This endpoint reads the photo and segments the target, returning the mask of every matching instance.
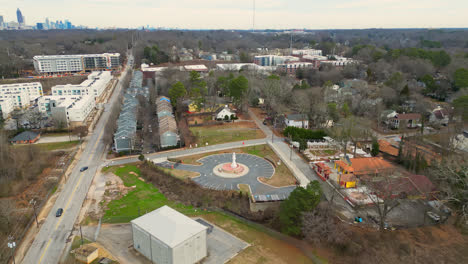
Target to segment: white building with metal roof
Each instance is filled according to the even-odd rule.
[[[165,264],[190,264],[199,262],[207,256],[207,227],[167,206],[164,206],[160,208],[131,221],[133,238],[133,245],[135,249],[149,259],[152,263]]]

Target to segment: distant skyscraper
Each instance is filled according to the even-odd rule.
[[[37,22],[36,27],[38,30],[43,30],[44,28],[44,23],[38,23]]]
[[[1,25],[4,21],[3,18],[4,17],[0,15],[0,23]]]
[[[23,24],[24,23],[24,19],[22,18],[24,18],[19,8],[18,7],[16,14],[17,12],[17,20],[19,24]]]
[[[50,29],[50,23],[48,18],[46,18],[45,23],[45,27],[48,29]]]

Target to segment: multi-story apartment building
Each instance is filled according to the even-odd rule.
[[[64,97],[57,99],[50,99],[49,102],[50,113],[53,119],[57,122],[63,122],[63,124],[69,127],[83,125],[86,119],[91,112],[95,107],[95,103],[94,96],[90,95],[85,95],[74,99],[71,97]]]
[[[103,54],[95,54],[73,55],[54,55],[34,56],[33,59],[34,65],[36,72],[43,74],[68,73],[75,72],[99,70],[114,70],[119,68],[120,64],[120,53],[105,53]]]
[[[306,69],[313,68],[314,66],[314,64],[309,62],[304,62],[297,61],[293,62],[290,62],[283,64],[278,65],[278,69],[280,69],[287,72],[289,74],[295,74],[298,69]]]
[[[51,114],[51,102],[59,102],[64,101],[68,99],[75,100],[81,97],[81,95],[69,96],[67,95],[63,96],[54,95],[50,96],[43,96],[38,99],[38,110],[43,113],[48,115],[49,117]]]
[[[20,83],[8,84],[0,85],[0,100],[9,98],[13,100],[13,108],[22,108],[26,107],[33,101],[34,101],[43,95],[42,87],[41,83],[37,82],[32,82],[30,83]]]
[[[287,63],[288,62],[297,61],[301,60],[297,57],[291,56],[284,56],[270,55],[266,55],[264,56],[255,56],[254,59],[254,63],[261,66],[277,66],[281,64]]]
[[[297,49],[292,51],[292,55],[298,56],[311,55],[322,55],[322,50],[310,49]]]
[[[52,95],[57,96],[69,96],[92,95],[95,97],[99,97],[105,89],[109,83],[112,78],[111,73],[105,71],[103,72],[94,72],[89,75],[87,80],[86,80],[80,84],[76,85],[69,84],[63,85],[57,85],[52,88]]]
[[[4,120],[5,119],[9,116],[9,115],[14,109],[13,99],[9,98],[3,98],[5,99],[0,99],[0,112]]]

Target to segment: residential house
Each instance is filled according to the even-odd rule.
[[[218,108],[215,112],[215,119],[220,120],[232,119],[231,118],[232,116],[236,116],[236,113],[231,109],[230,109],[228,105],[226,105],[223,107]]]
[[[432,198],[436,191],[435,187],[431,181],[424,175],[419,175],[410,174],[406,175],[400,175],[400,177],[392,177],[391,179],[378,181],[375,183],[373,187],[383,192],[390,193],[394,197],[406,197],[410,196],[413,198],[421,198],[423,199]]]
[[[179,138],[177,128],[177,124],[173,116],[167,116],[167,115],[159,118],[159,124],[160,144],[161,148],[176,146],[179,140]]]
[[[439,106],[438,106],[434,109],[433,109],[430,115],[429,119],[429,123],[433,124],[434,125],[442,125],[447,126],[449,122],[449,115],[447,110],[442,108]]]
[[[177,146],[180,139],[178,134],[177,123],[173,115],[173,110],[170,99],[163,96],[159,96],[156,101],[156,111],[158,116],[158,120],[160,140],[160,144],[161,148],[172,147]]]
[[[395,110],[388,109],[381,112],[380,116],[381,122],[386,124],[389,125],[391,120],[398,114]]]
[[[344,175],[348,174],[352,174],[359,178],[361,177],[376,176],[383,173],[392,173],[396,168],[390,163],[381,158],[377,157],[369,157],[367,158],[358,158],[344,159],[335,161],[335,168],[338,172]]]
[[[303,114],[286,114],[285,117],[284,121],[286,126],[290,126],[300,128],[304,128],[308,129],[309,127],[309,121],[307,115]]]
[[[25,131],[21,133],[12,138],[10,141],[13,144],[30,144],[34,143],[40,139],[40,135],[41,134],[30,131]]]
[[[401,114],[398,114],[394,117],[390,119],[390,124],[391,128],[395,129],[408,128],[414,128],[418,127],[419,124],[420,126],[421,115],[417,113],[410,113],[406,114],[405,113]]]
[[[390,142],[386,140],[378,140],[379,146],[379,152],[381,152],[386,158],[395,159],[398,155],[399,151],[399,147],[397,144],[393,144]]]

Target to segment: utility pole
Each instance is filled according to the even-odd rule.
[[[293,34],[293,30],[291,30],[290,39],[290,55],[292,55],[292,48]]]
[[[84,244],[82,232],[81,223],[80,225],[80,229],[81,241],[81,245],[83,245]]]
[[[290,160],[292,160],[292,153],[293,147],[291,134],[289,134],[290,146]]]
[[[31,199],[31,201],[29,203],[32,205],[34,213],[36,223],[38,228],[39,228],[39,225],[37,217],[36,209],[35,204],[36,206],[36,201],[35,199]]]
[[[255,0],[253,0],[253,23],[252,32],[256,31],[255,30]]]
[[[12,242],[8,242],[8,247],[12,250],[12,254],[11,254],[13,258],[13,263],[16,264],[15,260],[14,251],[15,251],[14,248],[16,247],[16,243],[12,240],[14,240],[13,236],[9,235],[8,240]]]

